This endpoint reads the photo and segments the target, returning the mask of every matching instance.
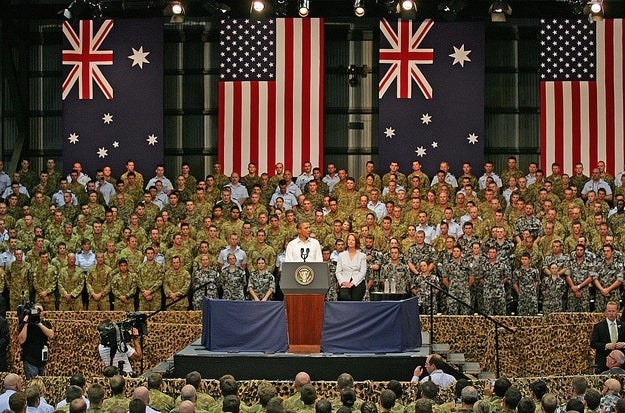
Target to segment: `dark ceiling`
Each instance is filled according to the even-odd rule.
[[[587,0],[521,0],[508,2],[512,8],[512,18],[563,17],[579,17]],[[67,7],[71,0],[0,0],[4,4],[3,15],[15,17],[19,19],[60,19],[58,12]],[[101,5],[104,17],[137,17],[162,15],[164,7],[173,0],[76,0],[80,2],[93,2]],[[236,17],[250,17],[250,0],[182,0],[186,5],[186,15],[191,18],[214,18],[221,15],[214,6],[218,4],[225,4],[230,8],[229,15]],[[310,17],[354,17],[353,8],[354,0],[310,0]],[[462,3],[463,7],[457,11],[456,20],[469,20],[484,19],[488,17],[488,9],[493,0],[454,0],[455,4]],[[417,18],[443,18],[440,8],[445,0],[416,0],[418,8]],[[266,0],[269,5],[268,12],[279,15],[296,16],[297,0]],[[625,18],[625,0],[604,0],[605,14],[608,18]],[[388,15],[384,4],[390,0],[365,0],[368,17],[380,17]],[[278,2],[287,4],[281,7]]]

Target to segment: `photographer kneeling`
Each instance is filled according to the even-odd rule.
[[[45,366],[48,360],[48,340],[54,338],[54,332],[49,321],[43,319],[44,313],[43,307],[39,304],[28,303],[23,306],[18,307],[18,314],[20,318],[18,340],[22,349],[22,359],[24,366],[24,373],[27,380],[37,376],[43,376]]]
[[[100,343],[98,346],[98,352],[105,366],[114,366],[118,368],[120,375],[133,375],[132,365],[129,360],[136,360],[141,359],[142,355],[139,331],[135,326],[129,330],[125,329],[123,323],[117,324],[108,319],[101,323],[98,329],[100,333]]]

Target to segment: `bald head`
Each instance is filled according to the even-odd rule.
[[[8,390],[14,390],[18,391],[21,390],[21,383],[22,381],[20,376],[16,374],[12,373],[8,373],[4,380],[4,388]]]
[[[149,405],[149,390],[144,386],[138,386],[133,392],[133,399],[137,399],[142,400],[145,404],[146,406]]]
[[[605,381],[604,386],[606,388],[612,393],[614,394],[618,394],[621,390],[621,386],[620,382],[616,379],[611,378]]]
[[[295,378],[294,385],[297,390],[301,389],[305,384],[309,384],[311,380],[309,374],[305,372],[299,372],[296,376]]]
[[[179,413],[195,413],[195,408],[194,404],[190,401],[188,400],[184,400],[186,401],[182,401],[179,407]]]
[[[181,391],[180,396],[183,401],[187,400],[193,402],[191,403],[195,403],[197,398],[197,392],[194,386],[190,384],[188,384],[182,387]]]

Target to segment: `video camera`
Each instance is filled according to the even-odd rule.
[[[136,329],[139,336],[148,335],[147,315],[140,312],[135,312],[133,313],[128,313],[126,319],[118,323],[114,323],[109,320],[101,324],[99,328],[100,334],[100,343],[106,347],[116,348],[123,343],[129,343],[133,337],[133,330]]]
[[[41,308],[37,307],[31,302],[26,303],[18,306],[17,311],[19,321],[23,323],[26,316],[28,316],[28,321],[26,323],[36,325],[41,322]]]

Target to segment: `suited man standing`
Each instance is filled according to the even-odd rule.
[[[594,325],[591,335],[591,347],[596,350],[595,363],[595,370],[597,374],[607,370],[606,361],[609,354],[612,350],[623,350],[625,347],[625,328],[621,320],[617,320],[618,306],[616,302],[611,301],[607,303],[605,311],[605,319]]]

